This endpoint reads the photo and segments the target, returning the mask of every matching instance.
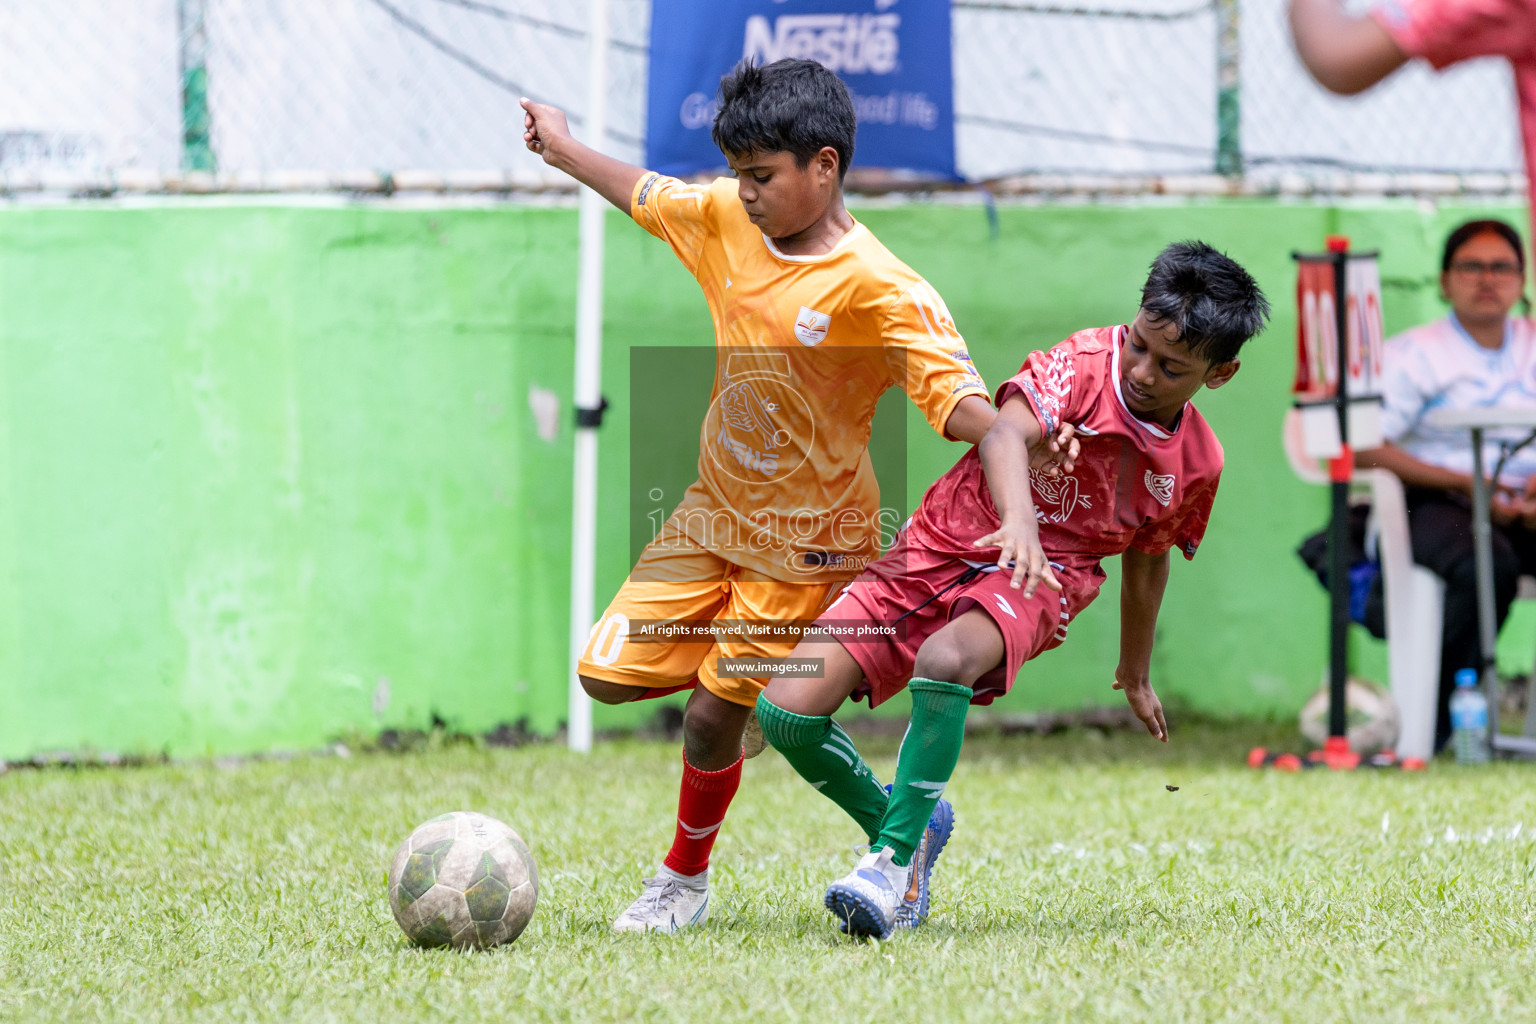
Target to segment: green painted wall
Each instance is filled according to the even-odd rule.
[[[552,732],[564,715],[575,249],[575,211],[518,207],[424,211],[366,205],[0,208],[0,759],[57,749],[194,754],[311,746],[340,735],[443,721],[469,730],[526,717],[535,730]],[[1293,358],[1291,250],[1316,247],[1330,230],[1382,248],[1390,330],[1438,314],[1433,285],[1439,239],[1471,209],[1389,204],[1344,208],[1252,201],[1154,205],[1002,208],[995,237],[980,207],[882,206],[858,215],[944,294],[989,382],[1011,375],[1028,350],[1050,345],[1075,329],[1129,319],[1148,261],[1167,240],[1200,236],[1242,260],[1268,288],[1278,310],[1272,332],[1251,345],[1234,385],[1198,400],[1225,443],[1229,463],[1210,533],[1198,562],[1176,566],[1160,624],[1154,679],[1164,696],[1213,713],[1288,713],[1316,686],[1324,657],[1324,597],[1290,551],[1326,515],[1326,495],[1291,478],[1277,440]],[[618,510],[626,499],[628,349],[636,345],[710,343],[708,315],[693,283],[664,247],[615,214],[610,218],[604,383],[614,406],[600,446],[604,504]],[[1027,668],[1005,710],[1118,701],[1108,687],[1118,650],[1114,582],[1061,648]],[[910,502],[960,454],[910,416]],[[624,515],[602,516],[598,600],[612,594],[629,565]],[[541,437],[530,396],[542,389],[561,401],[554,437]],[[636,723],[652,709],[598,708],[598,727]],[[1363,666],[1380,664],[1378,645],[1359,644]]]

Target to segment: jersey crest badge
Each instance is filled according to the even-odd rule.
[[[1080,493],[1078,481],[1074,476],[1048,477],[1031,468],[1029,472],[1037,519],[1059,524],[1067,522],[1077,508],[1092,509],[1092,503],[1088,496]]]
[[[1155,474],[1148,470],[1144,474],[1145,485],[1154,498],[1163,506],[1168,506],[1172,500],[1175,476],[1171,474],[1163,475]]]
[[[801,305],[794,326],[794,334],[801,344],[807,347],[814,347],[826,338],[830,325],[831,316]]]

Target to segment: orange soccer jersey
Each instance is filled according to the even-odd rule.
[[[880,553],[879,491],[867,451],[876,403],[888,386],[900,386],[940,433],[956,404],[967,395],[989,395],[948,312],[937,293],[859,223],[828,254],[816,256],[786,256],[748,220],[730,177],[699,186],[651,173],[638,182],[630,204],[633,217],[645,229],[668,242],[700,284],[712,315],[717,341],[717,367],[710,408],[700,435],[699,476],[669,520],[679,531],[719,557],[774,579],[790,582],[826,582],[851,576]]]

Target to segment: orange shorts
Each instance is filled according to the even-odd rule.
[[[705,689],[725,700],[744,705],[753,705],[772,673],[721,676],[719,659],[779,659],[791,653],[803,632],[833,600],[845,582],[786,583],[736,565],[710,552],[669,525],[644,551],[625,583],[594,627],[577,667],[581,675],[617,684],[645,688],[678,686],[696,675]]]

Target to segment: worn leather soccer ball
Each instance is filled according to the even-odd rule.
[[[523,932],[534,911],[537,898],[536,866],[526,843],[510,826],[483,814],[460,811],[437,816],[415,829],[398,848],[389,873],[388,897],[395,920],[414,943],[428,947],[485,948],[515,940]]]

